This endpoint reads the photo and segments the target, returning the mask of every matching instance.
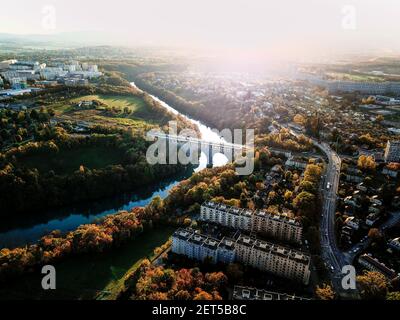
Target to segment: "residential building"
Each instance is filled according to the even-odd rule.
[[[294,295],[290,295],[283,293],[273,292],[255,288],[249,287],[238,286],[234,286],[234,291],[232,296],[233,300],[265,300],[269,301],[276,300],[310,300],[305,298]]]
[[[393,169],[387,166],[383,168],[382,173],[382,174],[387,175],[393,178],[397,178],[398,174],[398,169],[396,168],[397,169]]]
[[[301,282],[306,285],[309,283],[310,271],[310,257],[301,252],[255,238],[250,237],[242,234],[235,243],[236,255],[236,261],[260,270],[272,273],[276,275]]]
[[[237,240],[225,238],[220,240],[198,233],[191,229],[179,229],[172,235],[172,252],[178,254],[184,255],[192,259],[203,261],[210,257],[212,262],[231,263],[235,261],[247,265],[251,266],[262,271],[269,272],[282,277],[308,284],[310,276],[310,257],[302,252],[258,239],[243,235],[240,235]]]
[[[216,203],[211,201],[205,203],[201,206],[200,215],[200,220],[213,222],[224,226],[236,229],[247,231],[251,231],[251,223],[252,211],[247,209],[242,209],[225,205],[225,204]]]
[[[355,230],[358,230],[360,226],[360,220],[354,217],[350,217],[346,219],[345,224],[347,226]]]
[[[308,160],[305,160],[294,157],[290,157],[286,162],[285,165],[286,167],[298,169],[302,169],[302,170],[306,169],[307,165],[309,164]]]
[[[397,238],[389,240],[388,245],[391,248],[397,251],[400,251],[400,238]]]
[[[367,216],[366,221],[366,225],[372,227],[380,218],[380,214],[378,213],[371,213]]]
[[[375,271],[380,273],[390,280],[396,278],[398,275],[394,270],[389,268],[384,264],[380,262],[375,258],[374,258],[370,255],[366,254],[362,254],[364,255],[361,255],[358,261],[362,266],[371,271]]]
[[[400,162],[400,141],[388,141],[387,144],[384,157],[386,163],[387,162]]]
[[[259,233],[282,240],[290,241],[297,243],[301,243],[302,239],[302,227],[301,223],[283,214],[273,214],[263,211],[258,210],[254,211],[247,209],[242,209],[208,201],[201,206],[200,213],[200,220],[213,222],[224,226],[249,232]]]
[[[191,229],[178,229],[174,234],[172,238],[172,252],[183,255],[195,260],[203,261],[207,258],[211,258],[213,263],[217,263],[219,262],[227,264],[231,263],[235,261],[235,253],[234,240],[226,238],[219,240],[197,233]]]

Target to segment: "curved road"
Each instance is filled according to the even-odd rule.
[[[341,164],[341,160],[337,153],[331,149],[329,145],[325,142],[321,143],[314,141],[314,145],[324,152],[329,161],[326,170],[326,175],[323,181],[323,188],[321,194],[323,199],[322,210],[322,214],[320,223],[321,255],[331,273],[332,284],[335,290],[335,292],[340,293],[343,289],[341,285],[342,273],[342,267],[348,264],[345,256],[342,251],[338,249],[335,232],[335,219],[337,196],[339,185]]]
[[[321,150],[326,156],[328,160],[325,177],[322,182],[322,188],[321,192],[322,198],[322,209],[320,222],[321,256],[326,265],[329,270],[334,291],[339,295],[348,293],[342,288],[341,279],[343,278],[342,271],[343,266],[348,265],[348,262],[345,254],[338,248],[335,233],[335,218],[337,198],[337,194],[339,186],[341,164],[341,160],[337,153],[325,142],[320,142],[310,137],[315,147]],[[300,134],[289,129],[292,135],[299,136]]]

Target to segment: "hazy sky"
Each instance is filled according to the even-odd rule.
[[[0,33],[38,34],[83,31],[94,31],[101,32],[105,40],[130,45],[141,45],[145,44],[191,46],[261,53],[266,51],[275,56],[283,55],[292,56],[296,55],[356,51],[363,53],[372,50],[400,51],[400,0],[199,0],[115,0],[111,1],[89,0],[29,0],[7,1],[2,0],[0,7]]]

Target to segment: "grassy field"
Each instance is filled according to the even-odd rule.
[[[76,122],[74,121],[84,121],[91,124],[96,124],[134,128],[140,129],[146,126],[152,126],[157,124],[157,120],[147,107],[145,103],[141,98],[133,96],[113,95],[86,95],[74,99],[61,101],[50,106],[56,111],[56,118],[59,120]],[[80,109],[75,106],[81,101],[91,101],[96,100],[104,104],[102,106],[85,109]],[[107,107],[111,108],[115,108],[120,111],[112,113],[106,112]],[[129,114],[123,112],[124,108],[129,108]]]
[[[70,174],[79,169],[81,165],[91,169],[98,169],[106,167],[109,165],[120,164],[123,156],[122,152],[116,149],[110,149],[109,147],[97,146],[92,146],[88,147],[81,147],[76,149],[66,150],[60,150],[60,152],[50,157],[44,157],[40,154],[29,156],[25,158],[19,159],[20,163],[30,168],[36,168],[43,173],[53,170],[56,174]]]
[[[348,81],[363,82],[382,82],[385,80],[384,77],[371,75],[361,74],[343,73],[335,72],[331,72],[327,74],[331,77],[336,80]]]
[[[52,106],[56,113],[56,116],[65,120],[78,121],[83,121],[114,125],[129,126],[142,126],[146,123],[155,123],[154,115],[150,112],[145,103],[141,98],[133,96],[113,95],[89,95],[87,96],[82,96],[78,98],[60,102]],[[81,101],[91,101],[96,100],[102,103],[104,105],[96,108],[80,109],[75,106]],[[116,109],[121,111],[110,114],[106,112],[107,107]],[[122,112],[125,108],[129,109],[129,114]]]
[[[139,264],[143,258],[152,256],[155,248],[165,243],[172,234],[174,229],[170,227],[163,227],[146,232],[122,247],[106,253],[94,255],[86,255],[79,257],[72,258],[64,262],[55,265],[56,271],[56,290],[44,291],[41,287],[41,282],[42,276],[39,270],[34,274],[24,276],[5,286],[0,287],[0,300],[15,299],[66,299],[71,300],[82,299],[94,299],[100,296],[107,296],[107,293],[120,283],[120,279],[124,276],[126,272]]]

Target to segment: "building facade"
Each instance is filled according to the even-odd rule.
[[[203,261],[210,257],[212,262],[231,263],[235,261],[251,267],[283,277],[297,281],[307,285],[310,277],[310,256],[296,250],[291,249],[255,238],[242,235],[236,240],[225,238],[220,241],[198,233],[190,229],[179,229],[174,234],[172,238],[172,252],[186,256],[192,259]]]
[[[273,214],[263,211],[252,211],[248,209],[242,209],[221,204],[209,201],[204,203],[201,207],[200,212],[200,220],[212,222],[228,227],[245,231],[259,233],[282,240],[290,241],[297,243],[301,243],[302,239],[302,227],[299,222],[285,215],[279,214]]]
[[[362,254],[358,260],[359,263],[368,270],[378,272],[382,274],[388,279],[393,279],[397,277],[398,275],[395,271],[389,268],[384,264],[380,262],[375,258],[369,255],[365,254]]]
[[[388,141],[387,144],[385,151],[384,158],[385,162],[400,162],[400,141]]]

